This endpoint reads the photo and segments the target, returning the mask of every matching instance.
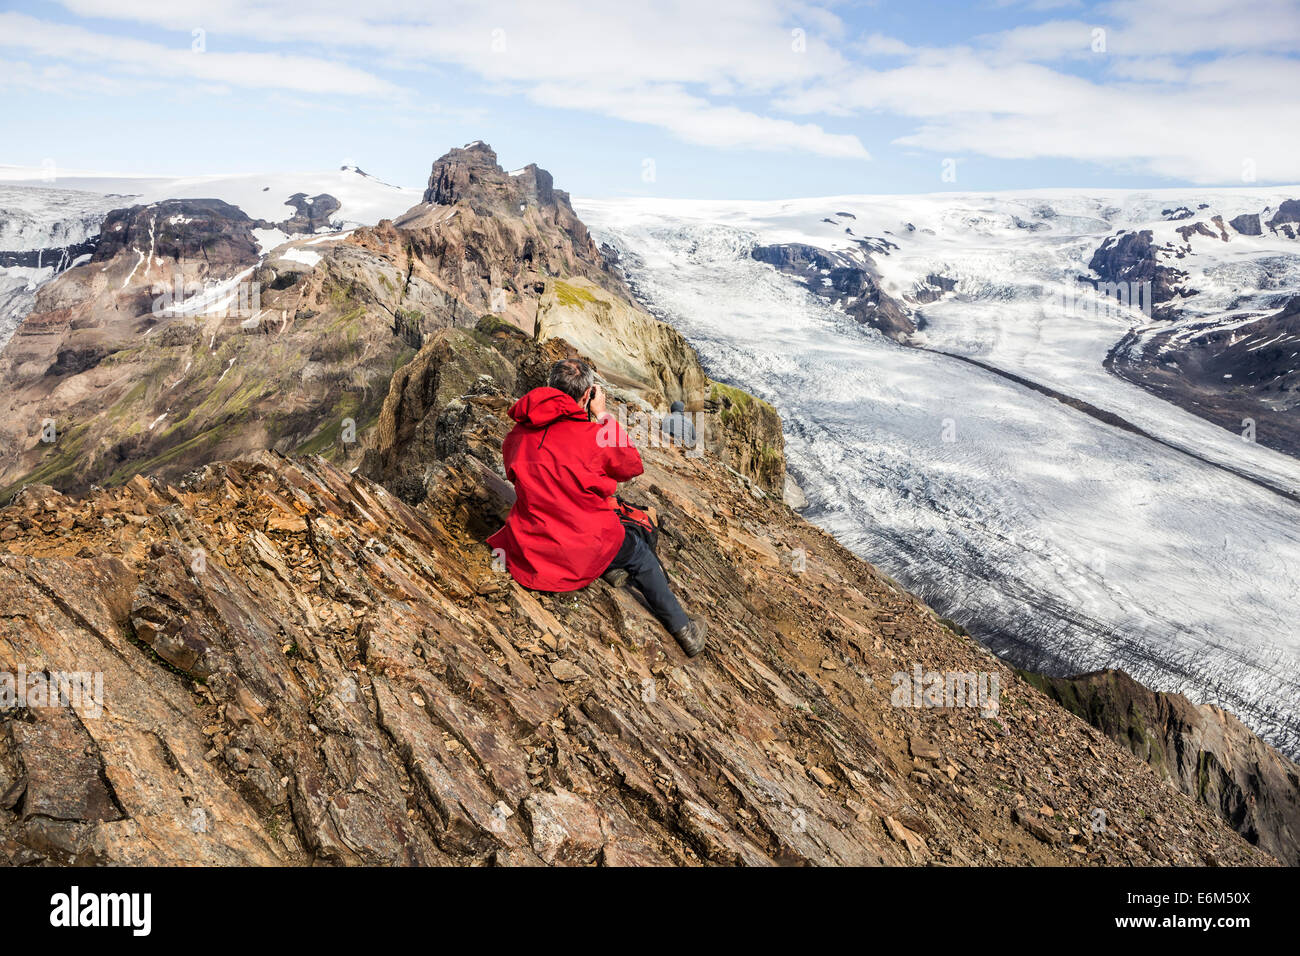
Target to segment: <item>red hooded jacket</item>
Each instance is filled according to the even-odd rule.
[[[619,483],[643,473],[640,454],[613,418],[607,415],[601,422],[589,422],[585,411],[573,398],[555,388],[541,387],[529,391],[512,406],[509,414],[517,423],[503,442],[503,465],[518,495],[504,527],[487,539],[491,548],[505,551],[507,568],[517,582],[530,589],[561,592],[584,588],[605,571],[623,543],[624,529],[609,501]]]

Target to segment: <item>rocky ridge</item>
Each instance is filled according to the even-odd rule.
[[[887,253],[898,246],[886,239],[860,240],[854,249],[842,251],[830,251],[799,243],[755,246],[751,251],[752,258],[772,265],[780,271],[799,279],[811,293],[825,299],[861,323],[876,329],[899,342],[906,343],[909,336],[917,330],[915,317],[904,303],[889,294],[881,287],[879,273],[872,260],[872,253]]]
[[[1256,317],[1238,316],[1236,322],[1207,321],[1198,325],[1129,331],[1107,355],[1106,367],[1129,381],[1253,441],[1294,456],[1300,456],[1300,429],[1296,425],[1296,409],[1300,407],[1300,364],[1296,357],[1300,342],[1300,295],[1291,298],[1277,311]]]
[[[710,651],[689,663],[632,593],[599,583],[577,594],[545,595],[518,588],[481,543],[510,507],[510,489],[489,454],[509,426],[505,411],[529,375],[509,354],[517,338],[477,331],[478,353],[451,348],[476,376],[463,394],[444,377],[420,417],[438,422],[433,444],[396,438],[400,453],[421,458],[425,494],[414,508],[377,483],[314,457],[288,460],[269,452],[206,466],[174,484],[142,477],[79,499],[31,485],[0,516],[0,590],[5,608],[0,669],[103,672],[103,714],[72,707],[9,711],[0,740],[0,859],[7,863],[670,864],[1267,863],[1271,859],[1158,778],[1146,764],[1039,693],[976,644],[946,627],[921,603],[718,461],[670,447],[645,447],[646,473],[627,492],[665,517],[661,553],[675,589],[714,621]],[[997,709],[923,706],[896,685],[916,671],[997,676]],[[445,347],[464,331],[439,333]]]
[[[1132,232],[1122,232],[1103,241],[1089,260],[1088,268],[1100,278],[1091,283],[1100,290],[1107,284],[1125,289],[1124,304],[1135,308],[1142,307],[1155,318],[1166,318],[1174,314],[1168,304],[1177,298],[1195,295],[1195,291],[1185,287],[1186,272],[1163,262],[1173,250],[1172,246],[1153,246],[1153,233],[1149,229]],[[1135,301],[1144,296],[1149,296],[1149,302]]]

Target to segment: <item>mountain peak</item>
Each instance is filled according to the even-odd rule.
[[[556,191],[552,175],[534,163],[508,173],[500,165],[495,151],[483,141],[476,141],[462,148],[453,148],[434,162],[423,202],[427,204],[452,205],[465,200],[479,214],[496,213],[518,213],[521,207],[536,206],[553,210],[559,203],[572,216],[567,193]]]
[[[482,141],[476,141],[463,148],[453,148],[434,162],[423,202],[441,205],[453,205],[462,199],[482,199],[485,195],[498,192],[509,183],[509,178],[498,163],[495,151]]]

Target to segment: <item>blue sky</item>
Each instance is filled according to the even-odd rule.
[[[350,162],[387,181],[416,186],[446,148],[480,138],[492,144],[507,169],[537,161],[574,195],[744,198],[1054,187],[1140,187],[1300,182],[1300,0],[1120,0],[1092,5],[1068,0],[816,3],[761,0],[619,4],[454,2],[233,0],[218,4],[193,0],[66,0],[0,4],[0,164],[109,172],[179,175],[324,168]]]

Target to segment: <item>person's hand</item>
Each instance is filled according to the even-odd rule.
[[[588,404],[589,411],[593,419],[598,419],[602,417],[606,414],[606,398],[603,390],[598,384],[593,386],[592,394]]]

